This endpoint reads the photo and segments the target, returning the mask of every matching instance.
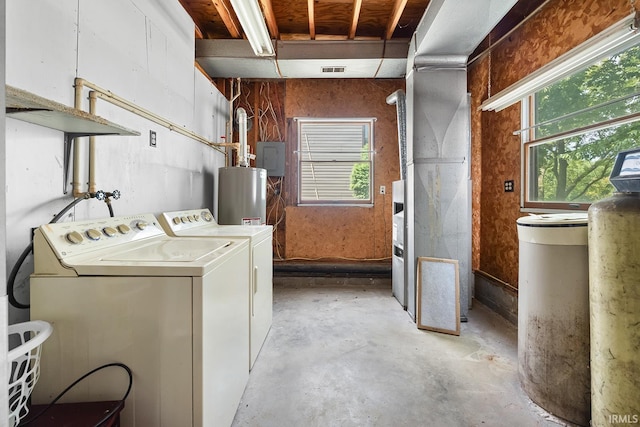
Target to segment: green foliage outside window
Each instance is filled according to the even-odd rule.
[[[369,199],[370,195],[370,163],[368,162],[370,156],[368,144],[365,144],[362,150],[361,159],[367,161],[366,163],[358,163],[353,166],[350,179],[350,188],[353,192],[355,198],[360,199]]]
[[[602,127],[581,134],[529,147],[529,164],[533,172],[529,178],[529,201],[541,201],[587,203],[599,200],[610,195],[614,190],[608,180],[617,153],[622,150],[640,146],[640,121],[633,121],[629,123]],[[636,46],[564,79],[536,93],[535,98],[536,139],[542,138],[640,112],[640,55],[640,47]],[[598,107],[585,112],[580,111],[590,107]]]

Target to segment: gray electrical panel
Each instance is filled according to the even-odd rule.
[[[266,175],[270,176],[281,177],[285,175],[285,142],[257,142],[256,159],[256,167],[268,170]]]

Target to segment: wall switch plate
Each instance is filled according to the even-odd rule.
[[[379,190],[382,195],[386,194],[386,187],[382,185],[381,185]]]
[[[152,147],[156,147],[157,141],[156,131],[150,130],[149,141],[149,145]]]
[[[504,191],[507,192],[514,192],[514,180],[506,180],[508,181],[504,181]]]

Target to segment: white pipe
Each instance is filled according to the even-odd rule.
[[[73,163],[72,194],[74,198],[82,195],[80,177],[80,171],[82,163],[82,159],[79,138],[75,138],[73,142]],[[82,101],[83,81],[76,78],[75,81],[75,91],[74,108],[78,110],[82,110]]]
[[[245,167],[248,166],[247,161],[247,114],[245,108],[239,107],[236,111],[236,116],[239,127],[239,146],[237,154],[237,165]]]
[[[225,152],[219,147],[226,147],[227,143],[218,143],[212,142],[201,136],[150,111],[144,109],[111,92],[81,78],[75,78],[76,96],[76,101],[81,98],[82,87],[85,86],[96,91],[96,97],[107,101],[124,109],[147,119],[178,133],[191,138],[211,147],[223,153]],[[77,92],[80,91],[80,96]]]
[[[88,166],[89,170],[89,174],[88,193],[95,193],[97,190],[97,185],[95,176],[97,160],[96,159],[96,136],[89,136],[89,162]],[[90,91],[89,96],[89,113],[95,116],[96,112],[96,103],[97,99],[95,91]]]

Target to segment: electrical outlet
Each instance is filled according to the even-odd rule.
[[[506,180],[508,181],[504,181],[504,191],[507,192],[514,192],[514,180]]]
[[[386,187],[382,185],[381,185],[379,190],[382,195],[386,194]]]
[[[157,143],[156,131],[150,130],[149,139],[149,145],[152,147],[156,147]]]

